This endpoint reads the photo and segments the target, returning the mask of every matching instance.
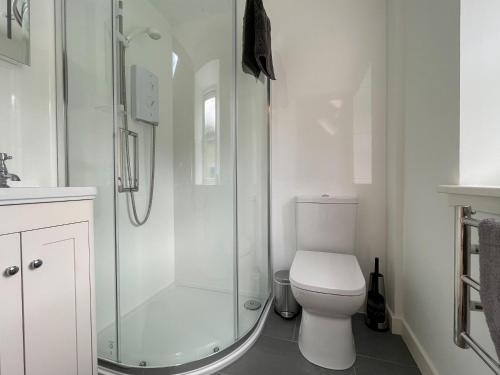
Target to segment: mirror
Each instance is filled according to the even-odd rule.
[[[30,0],[0,0],[0,57],[12,62],[30,65]]]

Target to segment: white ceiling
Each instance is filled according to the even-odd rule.
[[[173,34],[177,40],[184,48],[189,55],[194,58],[198,50],[202,44],[212,43],[216,43],[222,40],[228,40],[227,33],[232,31],[233,19],[233,2],[230,0],[150,0],[151,3],[162,13],[169,23],[172,29]]]

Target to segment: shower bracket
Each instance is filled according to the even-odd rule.
[[[120,156],[119,160],[120,164],[118,168],[119,174],[117,179],[118,185],[118,190],[120,193],[129,192],[139,192],[139,164],[138,135],[137,133],[120,127]],[[133,163],[128,167],[129,160],[127,156],[127,148],[134,154]],[[130,172],[131,176],[129,176],[129,168]]]

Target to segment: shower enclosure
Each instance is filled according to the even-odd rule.
[[[165,373],[180,373],[203,366],[228,355],[253,333],[270,301],[269,212],[269,86],[267,81],[244,74],[241,68],[242,26],[245,0],[59,0],[57,10],[60,17],[62,97],[58,113],[64,124],[59,130],[61,182],[70,186],[98,186],[98,197],[95,203],[95,260],[98,354],[100,366],[122,373],[146,373],[162,368]]]

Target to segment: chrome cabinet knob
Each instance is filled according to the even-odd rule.
[[[36,269],[40,268],[43,264],[43,261],[41,259],[37,259],[37,260],[32,261],[30,265],[32,269]]]
[[[19,271],[19,267],[17,266],[13,266],[6,268],[6,269],[4,273],[5,276],[8,277],[16,275]]]

